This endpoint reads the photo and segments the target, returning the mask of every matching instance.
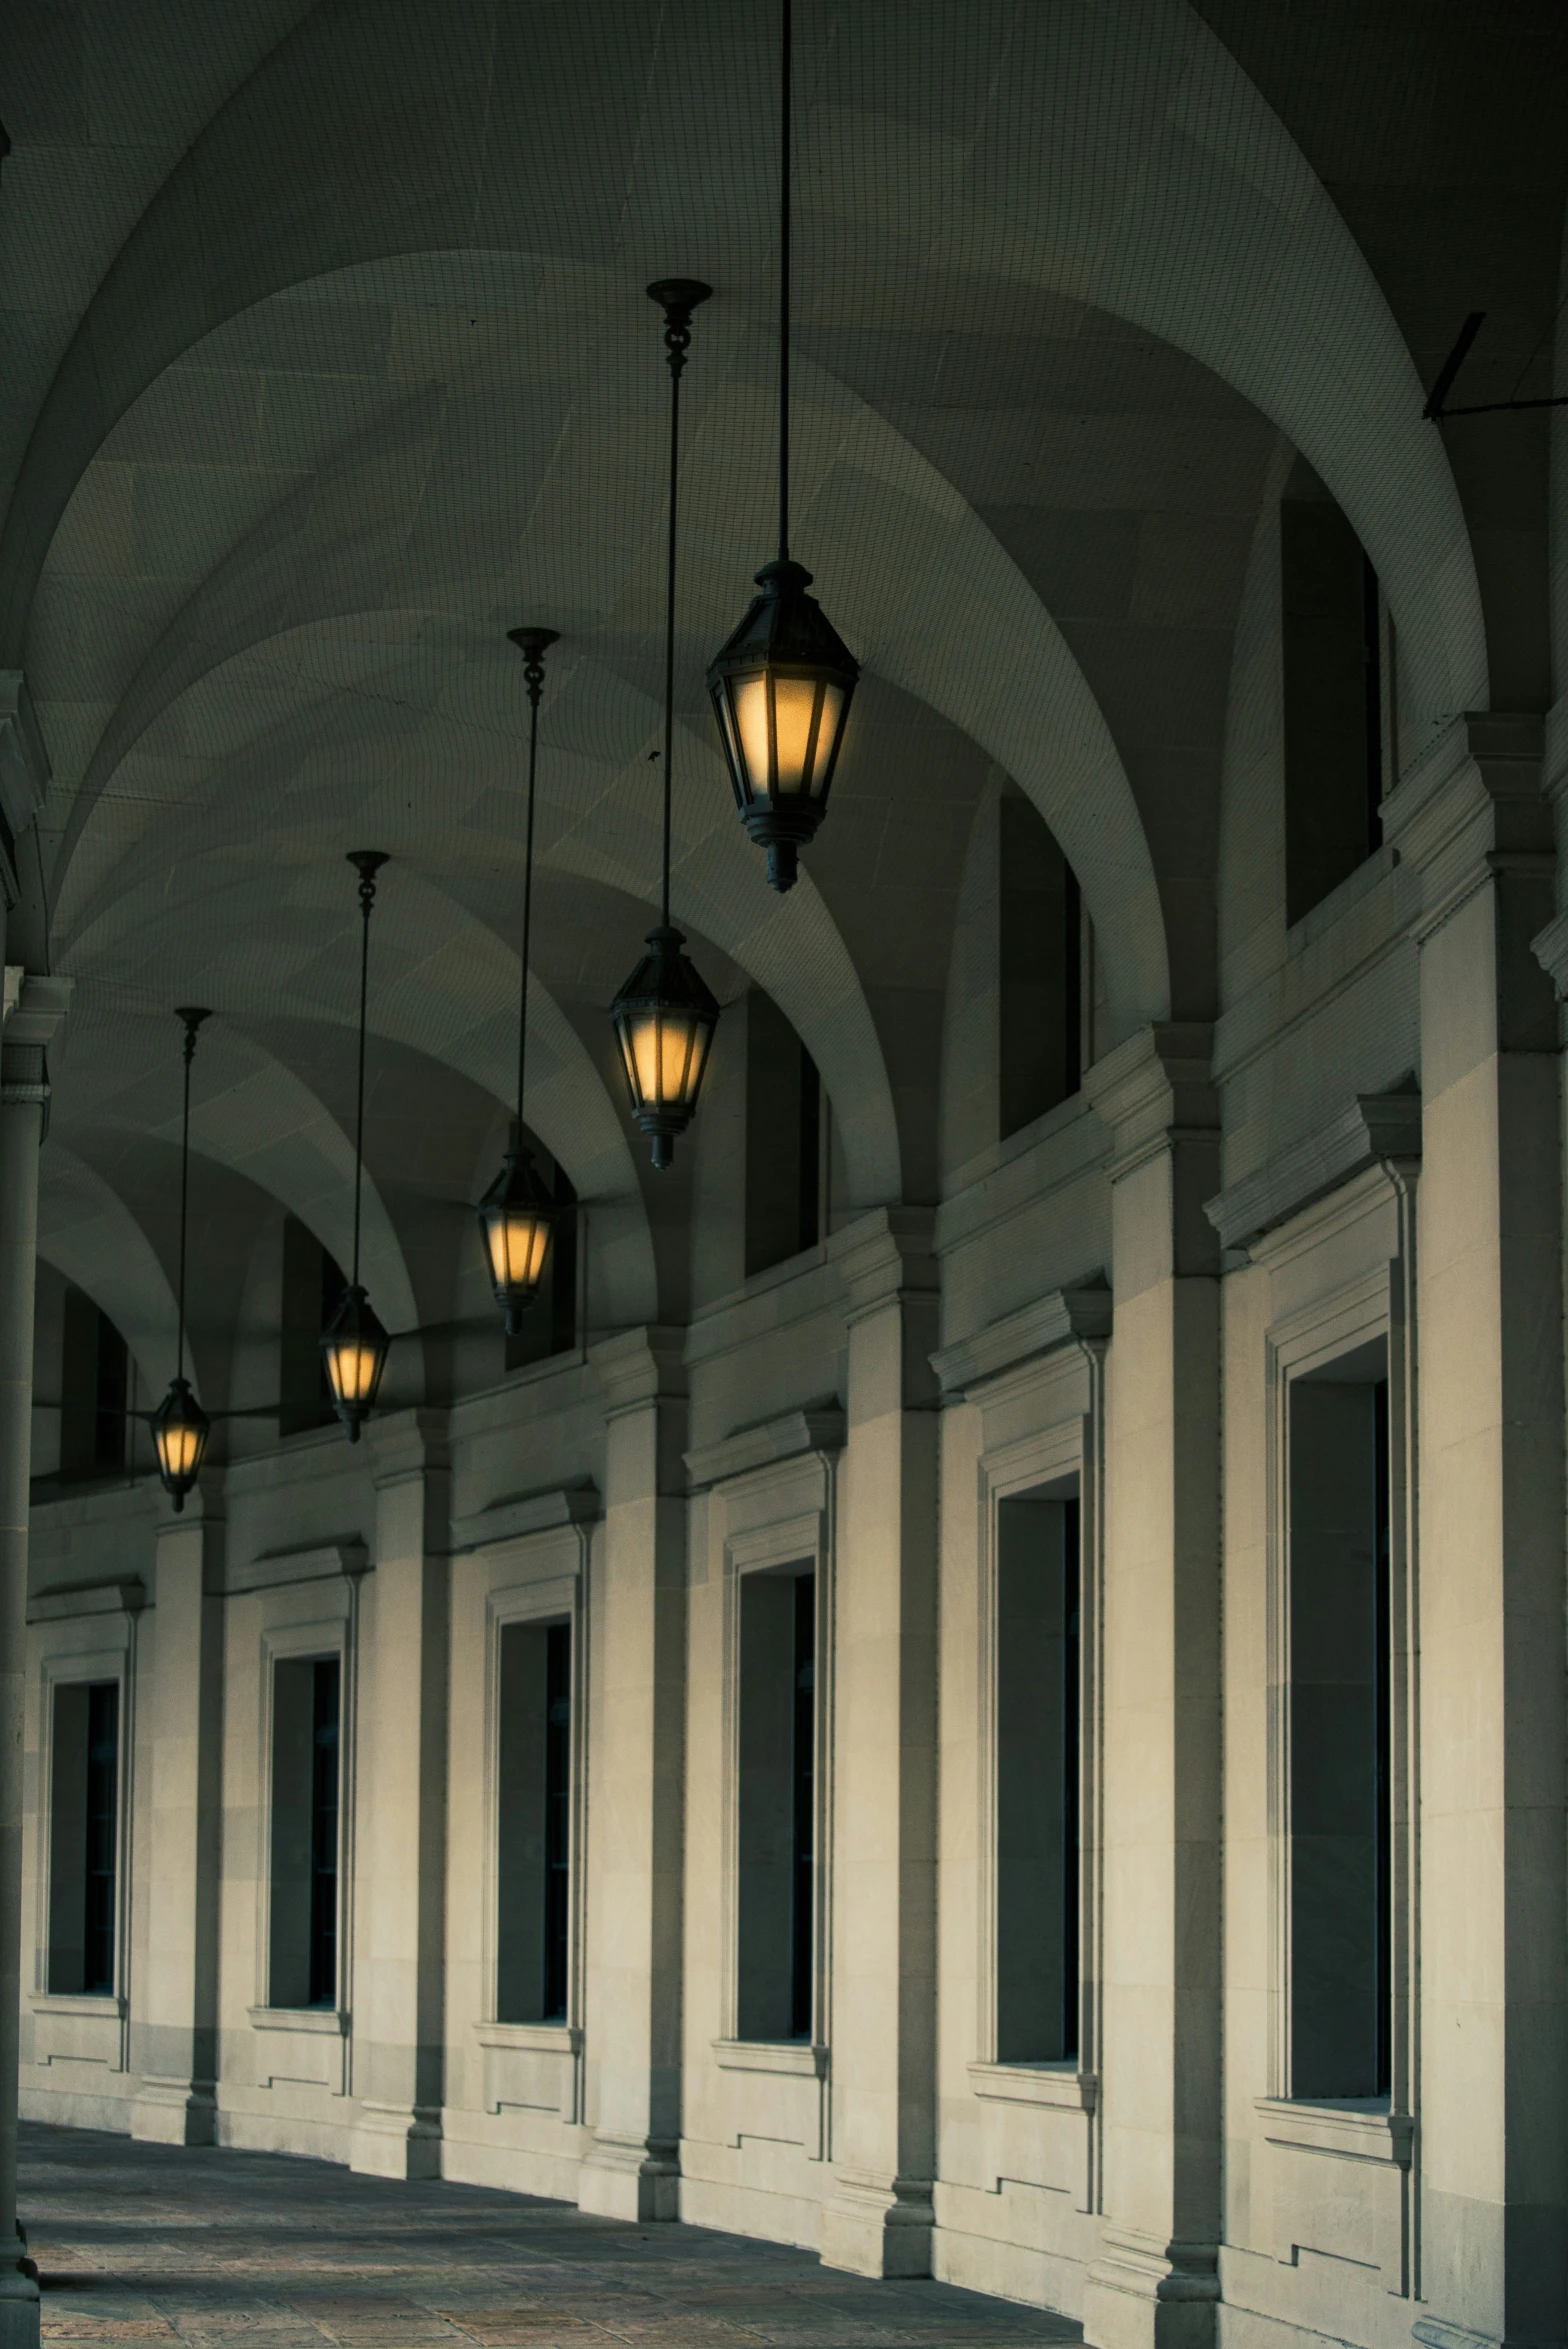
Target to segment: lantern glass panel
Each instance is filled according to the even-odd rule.
[[[535,1289],[542,1277],[551,1239],[551,1219],[526,1206],[502,1206],[489,1211],[485,1216],[484,1233],[493,1287],[498,1291]]]
[[[626,1014],[621,1032],[623,1057],[634,1104],[639,1108],[692,1110],[700,1087],[712,1031],[710,1023],[687,1009],[649,1007],[633,1009]]]

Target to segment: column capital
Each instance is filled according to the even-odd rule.
[[[833,1235],[828,1247],[844,1283],[846,1312],[851,1322],[905,1294],[935,1294],[939,1287],[939,1269],[934,1250],[935,1210],[924,1207],[879,1207],[869,1211]]]
[[[45,1104],[50,1096],[45,1056],[67,1014],[75,982],[69,977],[30,973],[19,966],[7,965],[4,972],[3,1023],[0,1027],[0,1098],[6,1105]]]
[[[1545,723],[1531,713],[1469,712],[1454,720],[1417,760],[1381,805],[1384,840],[1421,875],[1421,903],[1411,931],[1419,943],[1492,877],[1505,872],[1548,882],[1555,871],[1552,810],[1543,786]]]
[[[415,1407],[366,1422],[365,1435],[372,1481],[378,1491],[448,1470],[450,1463],[448,1420],[444,1411]]]
[[[1213,1028],[1208,1022],[1165,1022],[1143,1027],[1087,1070],[1082,1089],[1112,1134],[1113,1147],[1108,1172],[1115,1183],[1173,1143],[1194,1136],[1211,1142],[1219,1127],[1218,1099],[1211,1072]]]
[[[588,1362],[599,1383],[605,1416],[609,1419],[659,1400],[682,1400],[688,1391],[685,1351],[687,1333],[679,1327],[649,1324],[593,1342],[588,1349]]]

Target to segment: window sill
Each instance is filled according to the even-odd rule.
[[[720,2039],[711,2043],[716,2062],[721,2069],[826,2079],[830,2052],[826,2046],[803,2041],[771,2042]]]
[[[112,2017],[123,2020],[128,2012],[128,2001],[111,1993],[83,1993],[79,1994],[38,1994],[31,1997],[30,2006],[33,2013],[75,2014],[85,2016]]]
[[[252,2028],[261,2031],[283,2031],[334,2037],[347,2037],[351,2018],[346,2010],[315,2007],[299,2008],[257,2006],[247,2009]]]
[[[473,2024],[475,2041],[482,2047],[571,2055],[581,2053],[584,2037],[582,2029],[562,2024],[538,2024],[491,2021]]]
[[[1021,2103],[1092,2113],[1097,2107],[1098,2075],[1080,2070],[1076,2063],[976,2063],[967,2066],[972,2093],[987,2100]]]
[[[1254,2107],[1263,2122],[1266,2141],[1288,2147],[1408,2168],[1411,2164],[1414,2123],[1411,2115],[1391,2110],[1387,2099],[1305,2101],[1257,2098]]]

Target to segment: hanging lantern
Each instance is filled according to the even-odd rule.
[[[661,1172],[671,1164],[674,1138],[685,1130],[696,1110],[718,1020],[719,1004],[683,950],[683,934],[665,925],[647,935],[648,952],[618,994],[611,1011],[636,1124],[652,1138],[652,1164]]]
[[[210,1421],[197,1401],[184,1374],[191,1072],[198,1030],[211,1013],[203,1007],[179,1007],[175,1015],[183,1023],[183,1094],[177,1312],[177,1368],[166,1395],[150,1422],[162,1486],[172,1497],[175,1513],[182,1513],[185,1497],[196,1485],[210,1433]]]
[[[520,1134],[516,1130],[501,1170],[476,1211],[496,1303],[503,1309],[507,1334],[514,1337],[521,1333],[524,1314],[533,1302],[546,1269],[556,1221],[556,1206]]]
[[[812,839],[824,815],[859,669],[858,665],[813,596],[806,593],[812,574],[784,556],[756,575],[761,592],[709,668],[708,681],[740,817],[751,837],[769,851],[768,880],[781,893],[797,878],[797,849]]]
[[[791,0],[781,0],[781,183],[780,198],[778,555],[755,576],[761,592],[710,665],[707,679],[740,818],[752,839],[768,849],[768,882],[781,893],[793,886],[798,874],[798,848],[811,840],[823,819],[859,671],[855,659],[808,589],[813,576],[789,555],[789,500],[792,24]]]
[[[334,1409],[345,1426],[349,1442],[357,1443],[362,1425],[374,1406],[387,1356],[390,1338],[369,1304],[367,1294],[360,1282],[360,1260],[369,926],[376,893],[375,876],[388,859],[384,852],[352,851],[347,859],[359,873],[358,898],[362,917],[352,1275],[350,1283],[319,1342]]]
[[[508,1336],[521,1335],[523,1317],[537,1295],[549,1256],[558,1211],[523,1139],[535,798],[539,705],[544,677],[543,654],[560,632],[533,626],[507,632],[525,655],[525,676],[530,702],[530,723],[522,931],[516,1122],[501,1171],[475,1211],[496,1301],[503,1311]]]
[[[175,1512],[182,1512],[185,1495],[196,1485],[210,1433],[210,1422],[182,1375],[173,1380],[160,1408],[151,1416],[151,1429],[162,1485],[172,1495]]]
[[[620,990],[611,1009],[635,1123],[651,1137],[652,1167],[662,1172],[672,1164],[674,1139],[687,1128],[696,1109],[719,1015],[719,1004],[683,951],[684,936],[671,925],[670,912],[676,560],[680,381],[689,347],[691,312],[712,290],[696,280],[664,280],[646,288],[666,312],[664,341],[672,385],[666,611],[663,776],[663,841],[661,923],[645,939],[649,950]]]
[[[345,1425],[350,1442],[358,1442],[361,1425],[374,1407],[387,1357],[390,1338],[369,1303],[366,1291],[356,1281],[347,1288],[320,1341],[334,1409]]]

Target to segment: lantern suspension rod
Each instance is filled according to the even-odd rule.
[[[534,855],[535,795],[538,737],[538,717],[544,674],[542,656],[548,645],[558,640],[559,631],[538,627],[527,627],[508,632],[510,639],[525,653],[525,677],[530,703],[528,774],[525,828],[525,864],[521,934],[521,981],[517,1081],[517,1119],[519,1148],[522,1144],[526,1058],[528,984],[530,961],[532,874]]]
[[[368,977],[368,944],[370,917],[376,894],[375,874],[388,859],[385,852],[351,851],[348,858],[360,874],[358,893],[362,922],[356,1113],[356,1157],[351,1288],[359,1288],[361,1240],[361,1217]]]
[[[670,881],[672,810],[673,713],[675,642],[680,386],[691,338],[691,313],[712,291],[700,281],[675,279],[654,282],[647,290],[651,298],[660,303],[665,313],[664,341],[672,383],[670,422],[670,473],[666,583],[665,682],[663,770],[663,832],[661,925],[670,928]]]
[[[781,0],[781,175],[779,385],[780,420],[779,451],[779,563],[789,561],[789,459],[792,182],[791,177],[792,111],[792,0]]]
[[[211,1013],[205,1007],[177,1007],[176,1016],[184,1023],[182,1138],[178,1279],[177,1381],[183,1380],[186,1316],[188,1173],[191,1073],[198,1029]]]

